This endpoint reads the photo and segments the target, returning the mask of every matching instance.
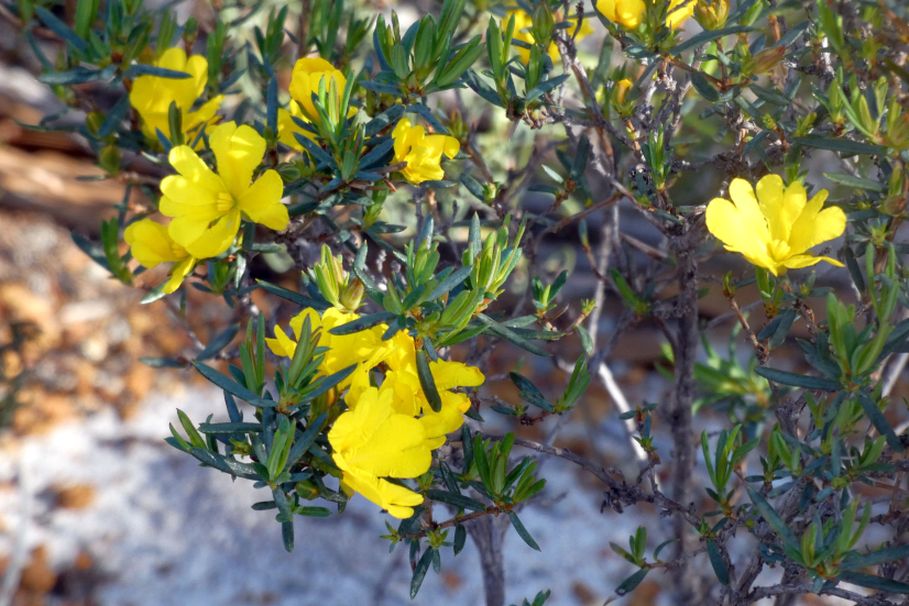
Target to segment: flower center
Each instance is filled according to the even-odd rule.
[[[181,258],[187,256],[186,250],[181,246],[175,242],[171,240],[170,245],[171,253],[174,258]]]
[[[791,249],[789,243],[779,239],[774,239],[769,245],[769,250],[771,257],[775,260],[780,261],[787,258],[789,256]]]
[[[225,213],[234,208],[236,201],[230,193],[222,191],[217,194],[215,201],[215,209],[220,213]]]

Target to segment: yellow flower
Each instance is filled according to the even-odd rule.
[[[846,216],[839,207],[822,208],[828,194],[827,190],[820,190],[809,201],[803,184],[796,182],[785,187],[781,176],[770,174],[759,180],[755,191],[749,182],[740,178],[733,179],[729,187],[730,200],[715,197],[707,206],[706,223],[709,231],[723,243],[726,250],[740,253],[752,264],[765,268],[775,275],[790,269],[810,267],[822,260],[842,268],[842,263],[829,257],[807,254],[810,248],[840,236],[845,230]]]
[[[392,404],[393,394],[390,390],[369,387],[360,396],[350,410],[340,415],[328,433],[334,462],[342,472],[342,486],[347,493],[358,492],[387,511],[396,518],[405,519],[413,515],[413,507],[423,502],[423,496],[383,478],[415,478],[426,472],[430,467],[432,455],[427,443],[423,425],[415,418],[395,411]]]
[[[448,135],[431,134],[427,135],[423,126],[419,125],[414,126],[408,118],[401,118],[397,124],[392,134],[394,142],[394,162],[399,163],[403,162],[407,164],[401,171],[405,178],[412,184],[418,184],[430,180],[440,180],[444,178],[444,171],[441,166],[441,158],[443,154],[449,158],[453,158],[458,152],[460,148],[458,140]]]
[[[349,376],[337,386],[339,390],[343,390],[353,382],[359,371],[367,372],[378,364],[389,354],[391,343],[381,340],[386,327],[381,325],[346,335],[335,335],[330,333],[331,329],[359,318],[359,314],[329,307],[321,315],[313,309],[305,309],[291,319],[290,326],[296,339],[291,339],[280,326],[275,326],[275,338],[269,338],[265,341],[273,353],[280,356],[293,357],[305,319],[309,319],[311,330],[321,329],[318,341],[319,346],[328,348],[319,367],[320,374],[328,376],[353,364],[358,364],[358,371]]]
[[[174,292],[191,272],[196,265],[197,259],[193,257],[181,246],[172,240],[168,234],[167,226],[149,218],[145,218],[128,225],[124,232],[124,238],[130,247],[133,257],[143,266],[150,269],[164,263],[173,263],[168,278],[161,290],[168,294]]]
[[[614,99],[617,104],[624,104],[627,93],[633,86],[633,81],[627,78],[623,78],[615,83],[614,94]]]
[[[533,25],[532,16],[521,8],[515,8],[504,15],[499,27],[504,30],[507,26],[509,19],[514,16],[514,29],[513,38],[529,45],[534,45],[535,39],[531,32]],[[573,16],[565,19],[571,26],[564,30],[567,36],[574,37],[576,41],[588,36],[593,30],[587,19],[583,20],[576,36],[577,18]],[[547,53],[554,64],[560,62],[560,55],[557,44],[553,41],[547,46]],[[522,62],[527,65],[530,55],[530,49],[522,46],[512,45]],[[555,17],[556,21],[563,21],[558,12]]]
[[[596,0],[595,4],[596,10],[609,20],[629,30],[634,30],[641,24],[645,17],[646,7],[644,0]],[[693,14],[697,0],[670,0],[667,10],[665,25],[671,29],[677,29]]]
[[[156,129],[161,131],[165,136],[170,137],[168,117],[170,104],[175,104],[181,115],[182,128],[186,141],[191,141],[200,129],[217,121],[216,113],[221,104],[223,96],[219,95],[193,110],[194,105],[204,92],[207,81],[208,65],[206,58],[201,55],[193,55],[187,58],[185,51],[179,47],[174,47],[165,51],[153,64],[156,67],[188,73],[191,77],[182,79],[148,75],[139,76],[133,81],[129,96],[131,105],[141,116],[143,133],[152,140],[157,140]]]
[[[228,122],[214,128],[208,141],[217,161],[218,173],[213,172],[190,147],[185,145],[172,148],[169,154],[169,162],[179,174],[166,177],[161,182],[162,198],[159,207],[160,212],[173,218],[168,229],[169,236],[196,258],[214,257],[228,249],[233,242],[240,226],[241,217],[280,232],[288,226],[289,218],[287,208],[281,203],[283,183],[277,171],[268,169],[253,181],[253,173],[261,163],[265,150],[265,140],[251,127]]]
[[[725,24],[727,19],[729,8],[729,4],[728,0],[698,0],[695,4],[695,17],[698,22],[704,29],[711,30],[722,28]]]
[[[401,331],[391,339],[393,346],[392,351],[385,360],[389,368],[382,387],[391,389],[394,394],[394,407],[397,412],[411,416],[416,416],[423,425],[431,448],[437,448],[444,443],[446,435],[460,428],[463,423],[463,414],[470,408],[470,400],[467,394],[451,391],[459,387],[475,387],[484,383],[485,377],[479,369],[460,362],[439,360],[430,362],[430,370],[441,399],[440,411],[433,411],[423,391],[416,368],[415,347],[412,337]]]
[[[325,87],[326,91],[334,90],[339,102],[346,86],[346,79],[343,73],[326,60],[318,57],[314,58],[302,58],[297,61],[294,66],[289,87],[289,94],[298,105],[303,117],[311,121],[318,121],[318,115],[313,102],[313,95],[318,95],[321,81],[325,80]]]
[[[666,20],[666,26],[673,30],[680,28],[694,13],[695,8],[699,0],[672,0],[669,4]]]
[[[596,0],[595,6],[597,11],[603,15],[609,20],[627,29],[635,29],[639,26],[643,19],[646,8],[643,0]]]

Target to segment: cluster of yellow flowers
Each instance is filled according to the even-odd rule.
[[[610,21],[615,23],[628,30],[636,30],[644,20],[646,9],[645,0],[595,0],[596,10]],[[533,24],[532,17],[523,8],[517,7],[508,11],[500,21],[503,28],[512,17],[514,21],[514,38],[528,45],[532,45],[536,41],[531,31]],[[676,30],[695,13],[695,9],[700,0],[669,0],[665,22],[668,28]],[[586,18],[578,28],[577,17],[569,15],[566,19],[558,12],[554,17],[556,21],[566,21],[569,25],[565,31],[576,40],[582,39],[594,31]],[[515,50],[523,63],[528,63],[531,51],[526,47],[515,45]],[[559,60],[559,52],[556,44],[552,41],[547,48],[547,52],[553,63]],[[720,1],[728,6],[728,2]]]
[[[636,29],[642,22],[645,16],[646,8],[644,0],[596,0],[596,9],[609,20],[629,30]],[[694,14],[698,0],[670,0],[667,9],[665,24],[669,29],[676,30]]]
[[[337,386],[338,393],[346,391],[344,399],[348,409],[337,418],[328,434],[334,462],[342,472],[342,488],[350,494],[357,492],[398,518],[407,518],[413,514],[413,507],[423,502],[423,496],[387,478],[417,478],[429,469],[433,451],[444,444],[446,435],[458,429],[463,423],[463,414],[471,407],[468,395],[454,390],[460,387],[478,387],[486,379],[479,369],[460,362],[439,360],[429,362],[430,370],[443,403],[438,411],[433,411],[423,392],[417,372],[415,341],[406,331],[400,331],[387,341],[381,339],[388,326],[381,325],[350,334],[332,335],[329,330],[357,319],[358,313],[331,307],[321,314],[307,308],[291,319],[290,326],[295,338],[299,340],[305,321],[318,333],[318,346],[328,348],[318,369],[321,376],[330,375],[356,363],[356,370]],[[265,341],[275,355],[292,358],[298,342],[278,326],[274,337]],[[372,385],[372,376],[382,368],[384,378],[378,388]]]
[[[176,146],[169,151],[168,161],[178,174],[165,177],[160,184],[162,195],[158,211],[173,219],[166,226],[146,217],[126,227],[124,236],[138,262],[149,269],[163,263],[173,263],[169,278],[163,287],[165,293],[174,292],[200,259],[216,257],[226,251],[235,242],[242,218],[278,231],[286,229],[289,219],[287,208],[281,201],[283,194],[283,182],[275,169],[267,169],[254,179],[254,174],[261,164],[267,142],[250,126],[228,122],[212,128],[208,142],[217,162],[217,173],[208,167],[192,148],[186,145]]]
[[[156,67],[189,74],[189,78],[172,78],[155,75],[141,75],[133,81],[129,99],[141,120],[143,134],[157,142],[157,133],[170,134],[168,115],[172,104],[179,110],[184,139],[195,144],[176,146],[169,151],[168,161],[178,174],[164,178],[160,186],[162,196],[158,211],[172,219],[167,226],[148,217],[130,224],[123,234],[135,259],[148,269],[167,263],[172,264],[169,277],[162,287],[164,293],[173,293],[201,259],[216,257],[229,249],[236,239],[242,218],[280,232],[290,223],[287,209],[282,203],[283,183],[277,171],[268,168],[253,178],[262,163],[267,143],[252,127],[231,122],[212,127],[220,119],[216,114],[223,100],[220,95],[203,103],[197,108],[207,83],[208,63],[202,55],[187,56],[182,47],[168,48],[152,65]],[[320,120],[312,98],[324,87],[330,103],[339,104],[347,83],[344,74],[322,58],[301,58],[294,66],[289,87],[290,99],[287,109],[279,108],[278,137],[280,142],[299,152],[306,151],[295,135],[315,140],[315,134],[296,121],[313,124]],[[448,135],[427,134],[425,128],[403,117],[393,130],[394,162],[403,164],[402,175],[412,184],[445,178],[441,163],[442,155],[452,159],[460,149],[458,140]],[[208,146],[217,161],[217,173],[211,170],[195,152],[205,144],[202,134],[208,134]]]

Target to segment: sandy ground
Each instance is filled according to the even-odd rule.
[[[411,603],[405,550],[399,548],[389,554],[383,535],[386,516],[361,498],[355,498],[344,515],[325,519],[297,519],[297,549],[289,555],[282,549],[279,526],[270,513],[253,511],[249,506],[267,496],[244,480],[234,482],[221,472],[199,467],[194,460],[161,441],[177,406],[197,419],[221,408],[219,393],[205,388],[191,388],[169,397],[152,397],[127,422],[107,408],[78,423],[63,424],[46,434],[30,438],[0,460],[0,516],[8,533],[0,539],[0,551],[8,553],[22,546],[34,570],[36,549],[56,576],[46,604],[94,603],[116,605],[327,604],[481,604],[482,587],[477,556],[471,544],[456,558],[444,553],[442,575],[430,573],[418,598]],[[511,532],[506,539],[508,600],[518,603],[546,586],[554,590],[550,604],[601,604],[630,568],[608,549],[608,540],[625,542],[632,519],[600,514],[597,492],[583,488],[574,469],[552,461],[546,467],[549,484],[542,498],[521,516],[544,550],[536,553]]]

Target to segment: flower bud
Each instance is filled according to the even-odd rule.
[[[729,4],[728,0],[700,0],[695,3],[694,13],[696,21],[706,30],[714,30],[722,28],[725,24],[728,16],[729,8]]]

